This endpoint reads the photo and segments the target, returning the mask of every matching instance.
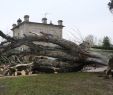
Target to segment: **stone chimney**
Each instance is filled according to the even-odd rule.
[[[42,18],[42,22],[43,24],[47,24],[47,18]]]
[[[62,26],[63,25],[63,21],[62,20],[58,20],[58,25]]]
[[[17,23],[18,25],[22,23],[22,19],[21,21],[20,17],[17,21]]]
[[[16,24],[13,24],[12,27],[15,28],[16,26]]]
[[[24,17],[24,21],[27,22],[29,22],[29,15],[25,15]]]
[[[53,25],[52,21],[50,21],[50,24]]]

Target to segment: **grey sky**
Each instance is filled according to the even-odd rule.
[[[0,30],[1,30],[8,34],[11,34],[11,32],[9,32],[11,28],[13,23],[16,23],[17,18],[21,18],[23,21],[23,17],[25,14],[30,15],[30,20],[32,21],[41,22],[41,18],[44,17],[44,13],[48,13],[47,17],[48,19],[48,23],[51,19],[53,22],[53,23],[57,24],[57,20],[61,19],[64,21],[64,25],[66,26],[64,29],[64,37],[71,39],[74,39],[68,37],[72,37],[72,33],[75,36],[79,37],[80,40],[80,34],[82,37],[83,38],[88,35],[91,34],[98,38],[99,39],[104,37],[105,36],[109,36],[113,41],[113,16],[108,9],[108,8],[107,4],[109,0],[0,0],[1,5],[0,8],[0,13],[1,11],[0,18]],[[79,29],[80,32],[79,33],[77,29]]]

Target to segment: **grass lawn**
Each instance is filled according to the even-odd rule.
[[[78,73],[69,73],[51,74],[39,74],[35,76],[26,76],[16,77],[0,78],[0,95],[113,95],[113,79],[105,79],[101,77],[98,77],[98,74],[94,73],[86,73],[80,72]]]

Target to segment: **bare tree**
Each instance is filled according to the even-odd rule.
[[[94,45],[94,36],[92,35],[88,35],[87,38],[86,36],[84,40],[88,43],[89,43],[89,47],[95,46]]]

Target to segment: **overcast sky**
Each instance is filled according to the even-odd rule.
[[[76,40],[79,39],[81,39],[90,34],[95,36],[98,40],[103,38],[105,36],[109,36],[113,41],[113,16],[110,12],[107,5],[108,1],[111,1],[109,0],[0,0],[0,23],[0,30],[1,30],[8,34],[11,34],[10,29],[12,28],[12,24],[15,23],[16,23],[17,19],[20,18],[23,20],[23,16],[26,15],[30,15],[30,21],[39,22],[41,22],[41,20],[45,13],[48,13],[46,17],[48,18],[48,22],[50,22],[51,19],[54,24],[57,24],[57,20],[61,19],[65,22],[63,22],[64,26],[66,26],[63,33],[65,38],[72,39],[76,38]]]

